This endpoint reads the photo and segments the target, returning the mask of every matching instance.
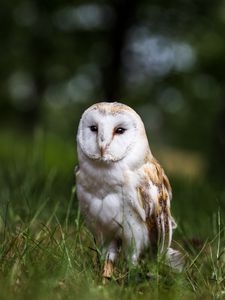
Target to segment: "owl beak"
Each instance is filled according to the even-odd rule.
[[[107,149],[108,145],[105,140],[104,142],[100,142],[99,144],[99,148],[101,157],[104,157],[105,154]]]
[[[106,151],[109,144],[105,138],[104,139],[104,134],[100,134],[99,137],[98,143],[101,157],[104,157]]]
[[[106,149],[107,148],[102,146],[101,145],[100,150],[101,157],[103,157],[105,153]]]

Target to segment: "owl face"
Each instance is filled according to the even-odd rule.
[[[135,146],[138,142],[139,138],[145,136],[145,132],[143,124],[137,113],[127,106],[119,103],[107,103],[103,102],[94,105],[85,111],[81,118],[78,130],[77,140],[78,146],[81,150],[88,158],[105,162],[115,162],[123,159]]]

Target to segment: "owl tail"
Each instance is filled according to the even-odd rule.
[[[185,255],[183,254],[179,251],[172,248],[169,248],[166,255],[166,264],[171,267],[174,271],[178,272],[178,273],[183,271],[185,264]]]

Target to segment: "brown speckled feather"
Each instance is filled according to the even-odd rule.
[[[170,202],[172,198],[172,192],[170,184],[168,179],[163,169],[160,165],[155,158],[151,157],[146,163],[143,168],[143,177],[140,186],[138,186],[138,195],[144,209],[146,213],[146,222],[148,227],[149,235],[150,240],[153,248],[157,248],[155,250],[159,249],[159,252],[163,253],[170,247],[172,236],[172,230],[176,225],[171,215],[170,210]],[[158,194],[152,192],[154,187]]]

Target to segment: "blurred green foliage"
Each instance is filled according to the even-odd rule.
[[[1,90],[0,121],[2,126],[13,129],[24,128],[29,132],[40,126],[56,134],[71,139],[71,135],[75,133],[77,123],[84,108],[93,103],[104,100],[111,101],[122,101],[134,107],[142,116],[153,143],[160,146],[165,145],[175,148],[199,152],[205,161],[209,172],[217,173],[218,178],[225,173],[225,120],[224,90],[225,46],[224,39],[225,17],[225,2],[221,0],[213,1],[196,1],[174,0],[169,2],[161,1],[106,1],[71,1],[66,3],[60,0],[51,2],[32,0],[7,1],[3,0],[1,4],[0,18],[1,32],[0,65]]]

